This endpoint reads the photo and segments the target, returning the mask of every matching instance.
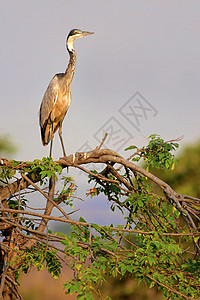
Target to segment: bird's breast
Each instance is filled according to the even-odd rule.
[[[54,104],[54,106],[52,111],[52,115],[51,116],[54,122],[58,121],[62,121],[63,120],[71,102],[71,92],[69,92],[65,94],[60,94],[58,91],[58,96]]]

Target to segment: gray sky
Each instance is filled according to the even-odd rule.
[[[75,48],[78,57],[76,70],[72,86],[72,100],[71,105],[63,125],[63,135],[66,147],[67,153],[72,153],[87,146],[93,148],[100,143],[98,141],[106,130],[116,131],[115,139],[108,139],[107,146],[123,154],[123,149],[131,144],[141,145],[146,144],[146,138],[152,133],[160,134],[163,138],[168,140],[184,135],[181,145],[192,142],[199,139],[200,86],[199,82],[200,72],[200,2],[192,0],[154,1],[123,1],[113,0],[92,1],[44,0],[40,1],[34,0],[0,0],[0,38],[1,42],[0,53],[0,82],[1,98],[0,121],[1,134],[9,134],[19,149],[14,159],[21,160],[31,160],[48,155],[50,149],[41,145],[38,117],[39,106],[47,86],[54,74],[65,71],[69,58],[65,46],[67,33],[73,28],[94,31],[95,35],[75,41]],[[62,153],[58,137],[56,134],[53,155],[56,160]],[[91,209],[94,202],[88,201]],[[87,179],[82,175],[81,182]]]

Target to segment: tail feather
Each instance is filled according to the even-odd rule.
[[[52,125],[51,123],[47,121],[44,125],[44,126],[41,127],[41,132],[42,142],[44,146],[48,145],[52,137],[53,133]]]

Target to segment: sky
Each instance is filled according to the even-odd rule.
[[[0,0],[0,87],[1,93],[0,126],[0,135],[8,134],[18,150],[13,158],[17,160],[31,160],[49,155],[49,147],[42,147],[38,119],[38,114],[43,95],[51,79],[55,74],[64,72],[67,67],[69,57],[66,48],[66,37],[71,29],[76,28],[95,32],[95,34],[75,41],[74,46],[77,53],[77,66],[71,87],[72,93],[72,101],[63,125],[63,135],[67,154],[94,149],[100,142],[106,131],[110,133],[104,146],[114,150],[125,156],[130,156],[123,150],[130,145],[146,146],[148,136],[155,132],[167,141],[184,135],[180,146],[199,140],[200,83],[200,34],[200,2],[194,0],[152,1],[130,0],[132,1],[106,0],[97,1],[39,0]],[[109,219],[108,208],[101,200],[94,201],[87,199],[82,206],[83,212],[87,213],[88,209],[97,220],[101,215]],[[62,156],[62,152],[58,136],[56,133],[53,151],[53,156],[55,160]],[[70,171],[80,185],[84,186],[88,178],[76,170]]]

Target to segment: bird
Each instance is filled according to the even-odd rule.
[[[50,152],[49,156],[52,157],[52,149],[54,134],[58,130],[64,157],[66,157],[66,153],[62,136],[62,123],[70,105],[71,99],[71,90],[70,86],[73,79],[74,73],[75,71],[77,58],[76,53],[73,47],[73,44],[76,39],[89,35],[94,34],[94,32],[84,31],[77,29],[72,29],[69,33],[66,40],[66,47],[69,54],[69,62],[65,73],[60,73],[55,75],[50,82],[43,97],[40,108],[39,113],[39,123],[41,131],[41,137],[43,145],[46,146],[50,143]]]

